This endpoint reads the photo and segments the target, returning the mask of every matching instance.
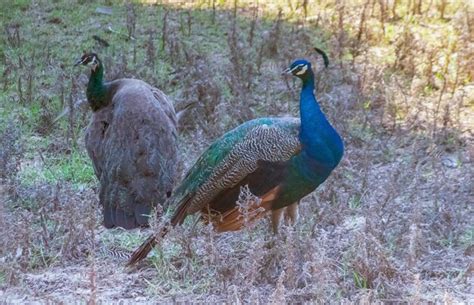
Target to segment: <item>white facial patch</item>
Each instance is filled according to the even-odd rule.
[[[307,72],[308,66],[306,65],[302,65],[302,68],[300,64],[298,67],[301,67],[301,70],[297,72],[296,71],[296,75],[302,75]]]
[[[98,65],[98,62],[95,56],[93,56],[92,60],[89,64],[91,65],[92,71],[94,71],[94,73]]]
[[[289,73],[294,73],[292,72],[299,68],[303,66],[302,65],[303,64],[298,65],[289,70]]]
[[[98,64],[96,63],[98,63],[96,58],[94,55],[91,62],[90,62],[93,66],[96,65]]]

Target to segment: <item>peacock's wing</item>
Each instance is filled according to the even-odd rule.
[[[285,162],[301,149],[298,135],[300,127],[300,120],[295,118],[264,118],[249,121],[230,131],[214,142],[201,156],[188,173],[169,201],[169,205],[174,211],[170,224],[175,225],[182,222],[188,214],[201,210],[206,213],[206,207],[216,209],[219,202],[219,197],[230,191],[236,191],[240,184],[250,180],[268,188],[278,189],[279,177],[282,172],[281,168],[287,168]],[[242,223],[242,218],[236,209],[235,199],[231,206],[224,209],[222,220],[217,222],[217,229],[221,231],[232,230],[240,227]],[[139,248],[135,250],[129,260],[128,265],[132,265],[146,257],[157,242],[155,235],[151,235]],[[276,194],[270,192],[260,197],[263,202]],[[167,232],[166,226],[159,234],[163,237]],[[256,178],[266,181],[258,183]],[[271,161],[273,160],[287,160],[285,161]],[[214,203],[211,207],[212,200]]]
[[[278,186],[284,176],[287,161],[301,149],[298,134],[300,124],[298,119],[290,118],[267,118],[250,121],[227,133],[211,145],[202,155],[190,171],[178,189],[176,195],[172,198],[173,204],[177,206],[175,223],[183,220],[186,214],[191,214],[207,208],[225,213],[233,209],[242,185],[249,185],[251,191],[257,195],[264,195],[268,191]]]
[[[104,211],[104,225],[108,227],[119,226],[127,229],[147,225],[152,208],[164,203],[173,190],[178,171],[176,122],[170,114],[168,102],[164,94],[156,95],[157,89],[151,90],[151,86],[141,81],[128,79],[116,81],[111,85],[116,86],[115,93],[112,98],[112,117],[109,125],[103,134],[103,164],[100,179],[101,184],[100,198]]]

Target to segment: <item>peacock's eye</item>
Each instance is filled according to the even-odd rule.
[[[293,75],[300,75],[305,73],[307,69],[307,65],[305,64],[299,64],[297,65],[296,65],[290,70]]]
[[[308,67],[308,66],[304,64],[299,64],[301,65],[298,65],[296,70],[295,71],[295,75],[301,75],[305,73]]]

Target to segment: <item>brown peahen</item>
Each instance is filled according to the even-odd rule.
[[[188,215],[198,212],[220,232],[238,230],[247,222],[255,221],[271,211],[273,227],[277,231],[281,215],[285,208],[290,208],[290,216],[294,216],[297,203],[300,199],[313,191],[326,180],[339,163],[343,155],[343,143],[338,133],[330,124],[321,110],[314,94],[314,75],[309,61],[297,60],[285,72],[302,79],[303,84],[300,97],[300,118],[262,118],[249,121],[226,133],[212,144],[201,156],[188,173],[169,201],[169,207],[175,210],[170,222],[171,226],[180,225]],[[133,254],[127,264],[131,265],[146,257],[157,242],[157,237],[152,234]],[[241,188],[246,185],[258,199],[248,204],[245,211],[236,204]],[[323,51],[317,50],[323,57],[327,67],[328,61]],[[164,236],[169,228],[164,228],[158,236]]]
[[[151,211],[171,195],[178,173],[176,114],[171,101],[162,91],[140,80],[132,79],[120,79],[108,82],[104,82],[104,65],[95,53],[85,53],[74,65],[87,65],[92,68],[87,88],[87,100],[93,112],[91,120],[85,135],[85,144],[100,183],[99,199],[103,208],[104,226],[108,228],[121,227],[128,229],[147,225]]]

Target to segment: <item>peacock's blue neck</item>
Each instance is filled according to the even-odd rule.
[[[329,171],[336,167],[342,157],[343,151],[343,143],[338,133],[330,124],[321,110],[319,104],[316,99],[314,93],[314,77],[313,73],[310,69],[303,79],[303,85],[300,96],[300,105],[301,127],[299,136],[302,144],[302,156],[311,160],[310,164],[314,164],[317,168],[327,167]]]
[[[107,105],[107,87],[103,80],[104,76],[104,71],[103,64],[99,63],[95,70],[91,70],[91,74],[89,80],[86,93],[88,101],[93,111],[96,111],[103,107]]]

